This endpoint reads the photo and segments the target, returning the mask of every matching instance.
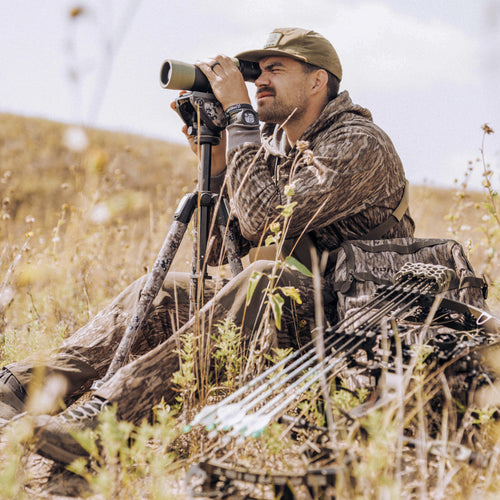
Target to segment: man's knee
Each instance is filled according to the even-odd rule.
[[[171,272],[167,274],[161,288],[153,301],[153,307],[163,302],[167,301],[173,304],[177,302],[182,303],[189,302],[189,274],[178,272]],[[114,300],[112,304],[119,304],[123,310],[133,309],[137,304],[150,275],[146,274],[137,279],[124,289]]]
[[[188,273],[178,272],[169,272],[166,277],[158,294],[153,303],[155,305],[164,304],[168,303],[168,305],[173,306],[180,304],[189,304],[190,296],[189,298],[190,290],[190,276]]]

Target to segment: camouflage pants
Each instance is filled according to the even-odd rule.
[[[164,398],[167,403],[172,402],[176,394],[171,382],[172,374],[179,369],[179,356],[178,351],[181,335],[190,332],[200,332],[204,335],[214,336],[217,331],[214,324],[229,317],[241,328],[241,343],[248,344],[263,315],[265,293],[274,262],[268,261],[256,261],[236,277],[219,288],[210,280],[205,281],[205,297],[207,301],[198,314],[189,320],[189,275],[184,273],[169,273],[143,324],[132,350],[132,361],[122,368],[95,393],[117,404],[119,418],[137,422],[148,416],[152,407]],[[64,341],[62,345],[42,361],[34,357],[7,366],[26,389],[28,387],[34,372],[41,362],[45,375],[62,375],[67,382],[67,405],[88,390],[93,381],[104,376],[134,310],[147,277],[145,276],[132,284],[90,322]],[[302,303],[298,304],[286,298],[283,310],[283,323],[280,331],[275,330],[270,333],[269,344],[282,347],[303,343],[309,336],[308,324],[314,317],[313,280],[294,270],[285,269],[275,286],[293,286],[299,291]],[[246,303],[249,280],[255,270],[265,274],[260,280],[249,304]]]

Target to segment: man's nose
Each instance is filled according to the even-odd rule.
[[[265,86],[269,85],[269,80],[265,72],[261,72],[259,76],[255,81],[254,84],[258,87]]]

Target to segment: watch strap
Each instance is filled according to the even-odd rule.
[[[253,109],[252,104],[242,103],[240,104],[235,104],[228,106],[225,110],[225,114],[228,120],[229,120],[231,116],[239,112],[244,109]]]

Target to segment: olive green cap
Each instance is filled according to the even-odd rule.
[[[285,56],[317,66],[328,71],[341,80],[342,76],[342,69],[338,55],[334,48],[328,40],[318,33],[313,31],[299,28],[277,28],[270,33],[263,49],[242,52],[235,57],[239,59],[256,62],[265,57],[272,56]]]

